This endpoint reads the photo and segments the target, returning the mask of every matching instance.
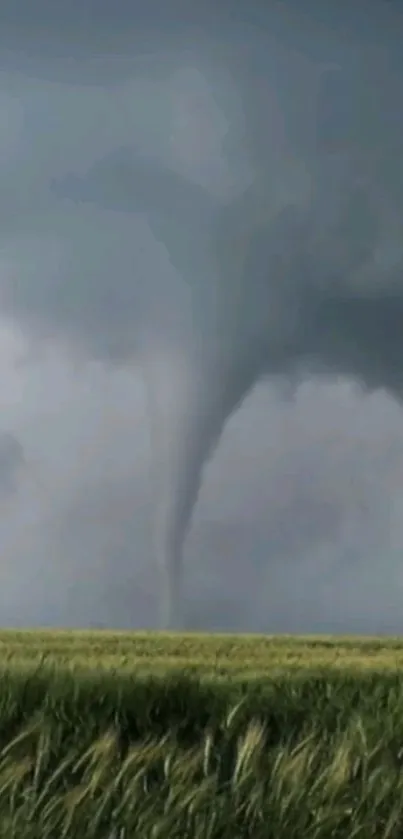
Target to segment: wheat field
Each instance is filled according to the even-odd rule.
[[[26,667],[30,668],[46,664],[54,666],[90,670],[115,670],[128,672],[161,674],[179,670],[203,676],[260,678],[270,674],[327,668],[349,670],[360,672],[373,669],[390,671],[403,668],[403,639],[395,638],[382,639],[376,638],[310,636],[212,635],[195,633],[183,634],[169,633],[65,630],[0,631],[0,666]]]
[[[0,632],[0,839],[276,839],[401,839],[403,834],[403,644],[399,639],[309,638],[67,631],[43,631]]]

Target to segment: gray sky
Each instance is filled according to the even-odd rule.
[[[0,458],[1,540],[0,624],[151,626],[156,621],[158,589],[151,540],[149,424],[142,377],[136,354],[143,320],[152,307],[171,314],[173,327],[181,332],[186,304],[177,263],[153,234],[143,212],[132,212],[127,184],[127,156],[134,152],[150,156],[202,189],[211,200],[232,198],[253,179],[253,164],[263,159],[268,177],[284,162],[283,143],[294,125],[287,163],[276,185],[281,195],[303,187],[311,121],[298,115],[297,101],[309,92],[318,62],[358,62],[359,90],[367,89],[359,74],[366,63],[356,55],[377,55],[388,85],[383,96],[383,129],[364,102],[361,115],[370,149],[378,143],[393,164],[393,143],[401,139],[401,126],[389,124],[401,71],[385,65],[382,43],[389,47],[397,19],[374,23],[349,49],[342,37],[307,25],[302,49],[296,27],[278,18],[279,32],[288,31],[287,48],[242,21],[215,20],[213,11],[184,20],[178,3],[154,25],[151,12],[134,28],[129,5],[100,3],[97,23],[85,28],[80,17],[83,3],[38,5],[32,21],[28,0],[13,1],[0,12],[0,137],[0,309],[1,435]],[[399,404],[401,373],[396,333],[378,326],[402,310],[403,287],[393,274],[388,286],[370,286],[374,316],[349,308],[334,315],[345,353],[318,330],[314,351],[339,377],[330,381],[309,376],[291,393],[275,384],[260,384],[231,419],[208,467],[186,547],[187,612],[193,626],[276,631],[400,631],[403,626],[403,413]],[[264,90],[271,128],[269,166],[263,125],[249,127],[259,112],[259,60],[250,69],[256,100],[249,113],[219,59],[224,48],[236,57],[240,48],[268,55],[265,73],[278,69],[278,78]],[[399,262],[403,187],[400,173],[383,170],[379,178],[386,196],[379,259]],[[90,186],[106,184],[106,199],[78,204],[76,179],[96,175]],[[202,223],[195,237],[189,220],[186,258],[200,270],[203,250]],[[306,321],[300,321],[301,345],[311,350]],[[294,106],[286,114],[287,83]],[[377,388],[369,394],[351,379]],[[374,31],[380,44],[373,53]],[[301,88],[291,89],[297,74]],[[196,209],[204,219],[203,201]],[[259,18],[259,5],[249,13]]]

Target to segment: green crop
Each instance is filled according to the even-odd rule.
[[[12,632],[0,634],[0,839],[215,839],[402,839],[403,825],[403,645],[399,640],[308,639],[220,636],[66,632]]]

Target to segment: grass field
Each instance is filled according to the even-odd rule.
[[[172,671],[183,671],[201,676],[258,678],[279,673],[327,668],[360,671],[369,669],[388,670],[403,669],[403,639],[308,637],[238,635],[171,634],[94,631],[44,631],[11,631],[0,633],[0,665],[31,668],[45,663],[59,667],[102,670],[109,669],[128,672],[161,674]]]
[[[0,839],[215,839],[403,839],[403,642],[399,640],[312,638],[138,634],[97,632],[17,632],[0,632]]]

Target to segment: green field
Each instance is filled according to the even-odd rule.
[[[403,644],[401,640],[181,635],[142,633],[18,631],[0,633],[0,839],[241,839],[403,839]]]
[[[103,670],[112,669],[125,672],[162,674],[171,671],[184,671],[202,676],[260,678],[278,673],[327,668],[360,671],[374,669],[380,670],[403,669],[403,639],[307,637],[240,635],[169,634],[95,631],[11,631],[0,633],[0,664],[21,668],[46,664],[60,667]]]

